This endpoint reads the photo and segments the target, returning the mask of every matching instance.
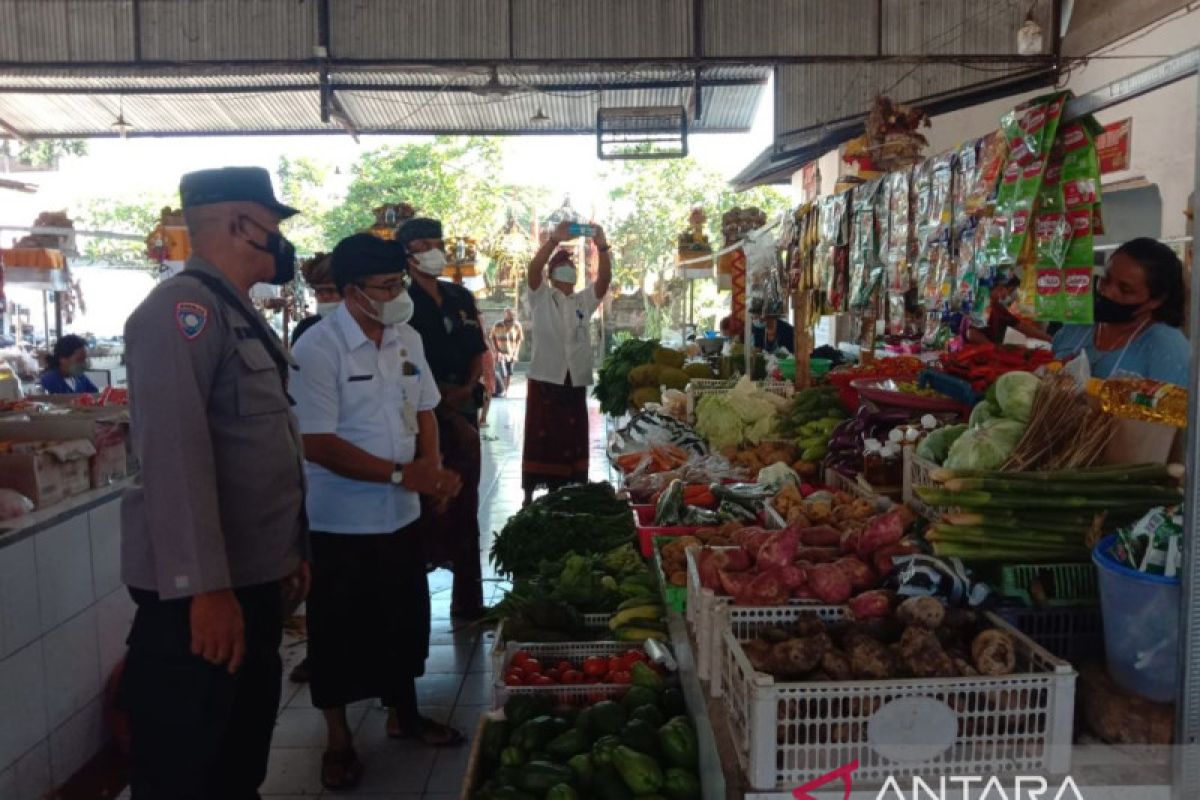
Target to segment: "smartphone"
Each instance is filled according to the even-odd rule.
[[[590,238],[594,236],[594,226],[587,224],[575,223],[571,223],[569,227],[569,232],[571,236],[580,236]]]

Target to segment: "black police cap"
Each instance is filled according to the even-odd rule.
[[[340,291],[347,285],[372,275],[407,272],[407,254],[405,248],[397,242],[383,239],[368,233],[357,233],[343,239],[334,247],[331,256],[331,270],[335,284]]]
[[[183,209],[223,202],[254,202],[272,211],[281,219],[289,218],[300,211],[278,201],[274,194],[269,173],[261,167],[225,167],[191,172],[181,176],[179,191]]]

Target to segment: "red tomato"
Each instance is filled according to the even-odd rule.
[[[541,665],[539,661],[529,657],[521,666],[526,675],[539,674],[542,670]]]
[[[556,666],[557,670],[561,673],[565,673],[566,671],[574,669],[574,665],[569,661],[565,660],[560,660]]]
[[[510,664],[506,674],[511,674],[515,675],[519,678],[523,679],[526,677],[526,673],[524,671],[521,667]]]
[[[515,672],[510,672],[504,676],[504,681],[505,685],[510,686],[519,686],[523,685],[523,679],[521,675]]]
[[[586,676],[583,681],[584,684],[589,685],[595,685],[601,682],[601,678],[594,676]]]
[[[531,655],[528,651],[520,650],[515,653],[512,659],[512,664],[519,667],[523,667],[525,663],[531,659]]]
[[[609,671],[607,660],[599,657],[588,657],[583,663],[582,670],[587,677],[592,678],[597,678],[602,676]]]
[[[611,672],[628,669],[621,657],[617,656],[613,656],[608,661],[608,671]]]
[[[553,682],[557,683],[561,681],[561,672],[556,668],[551,668],[546,670],[542,674],[546,677],[550,678]]]
[[[569,669],[561,673],[560,679],[563,684],[578,684],[582,682],[584,678],[583,673],[577,670]]]
[[[588,694],[587,700],[589,705],[593,705],[600,702],[611,699],[611,698],[606,692],[592,692]]]
[[[530,685],[541,686],[554,685],[555,681],[547,675],[537,674],[530,679]]]
[[[607,682],[617,684],[630,684],[632,680],[630,671],[625,670],[613,671],[607,678]]]
[[[649,660],[645,653],[642,650],[630,649],[624,655],[624,659],[630,664],[632,664],[640,661],[644,662]]]

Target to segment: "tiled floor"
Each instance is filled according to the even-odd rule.
[[[487,653],[492,644],[491,632],[475,627],[455,629],[449,618],[450,573],[439,571],[430,576],[433,614],[431,645],[425,676],[417,682],[424,714],[448,722],[472,738],[479,715],[491,707],[492,677]],[[351,723],[356,726],[356,748],[365,765],[364,779],[353,795],[380,800],[387,798],[446,800],[459,796],[471,743],[452,749],[429,748],[411,742],[389,740],[384,733],[385,711],[365,702],[351,711]],[[524,423],[524,380],[517,376],[506,399],[493,400],[485,435],[480,496],[481,548],[485,565],[485,597],[489,603],[498,600],[504,589],[485,564],[493,533],[521,506],[520,460]],[[268,776],[261,790],[265,798],[334,797],[323,791],[319,779],[319,766],[326,738],[321,713],[312,707],[306,687],[288,683],[274,736]],[[603,449],[605,435],[604,420],[591,405],[592,480],[608,478]],[[303,642],[291,636],[284,644],[285,674],[303,655]]]

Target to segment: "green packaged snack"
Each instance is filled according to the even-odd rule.
[[[1165,575],[1168,558],[1171,538],[1181,535],[1181,529],[1175,526],[1166,508],[1158,507],[1149,512],[1133,526],[1133,537],[1145,540],[1145,548],[1139,566],[1140,571],[1150,574]]]
[[[1061,149],[1062,171],[1061,177],[1062,191],[1066,208],[1072,208],[1094,205],[1099,199],[1098,189],[1100,173],[1099,162],[1092,136],[1083,122],[1075,121],[1064,126],[1058,138],[1056,147]]]

